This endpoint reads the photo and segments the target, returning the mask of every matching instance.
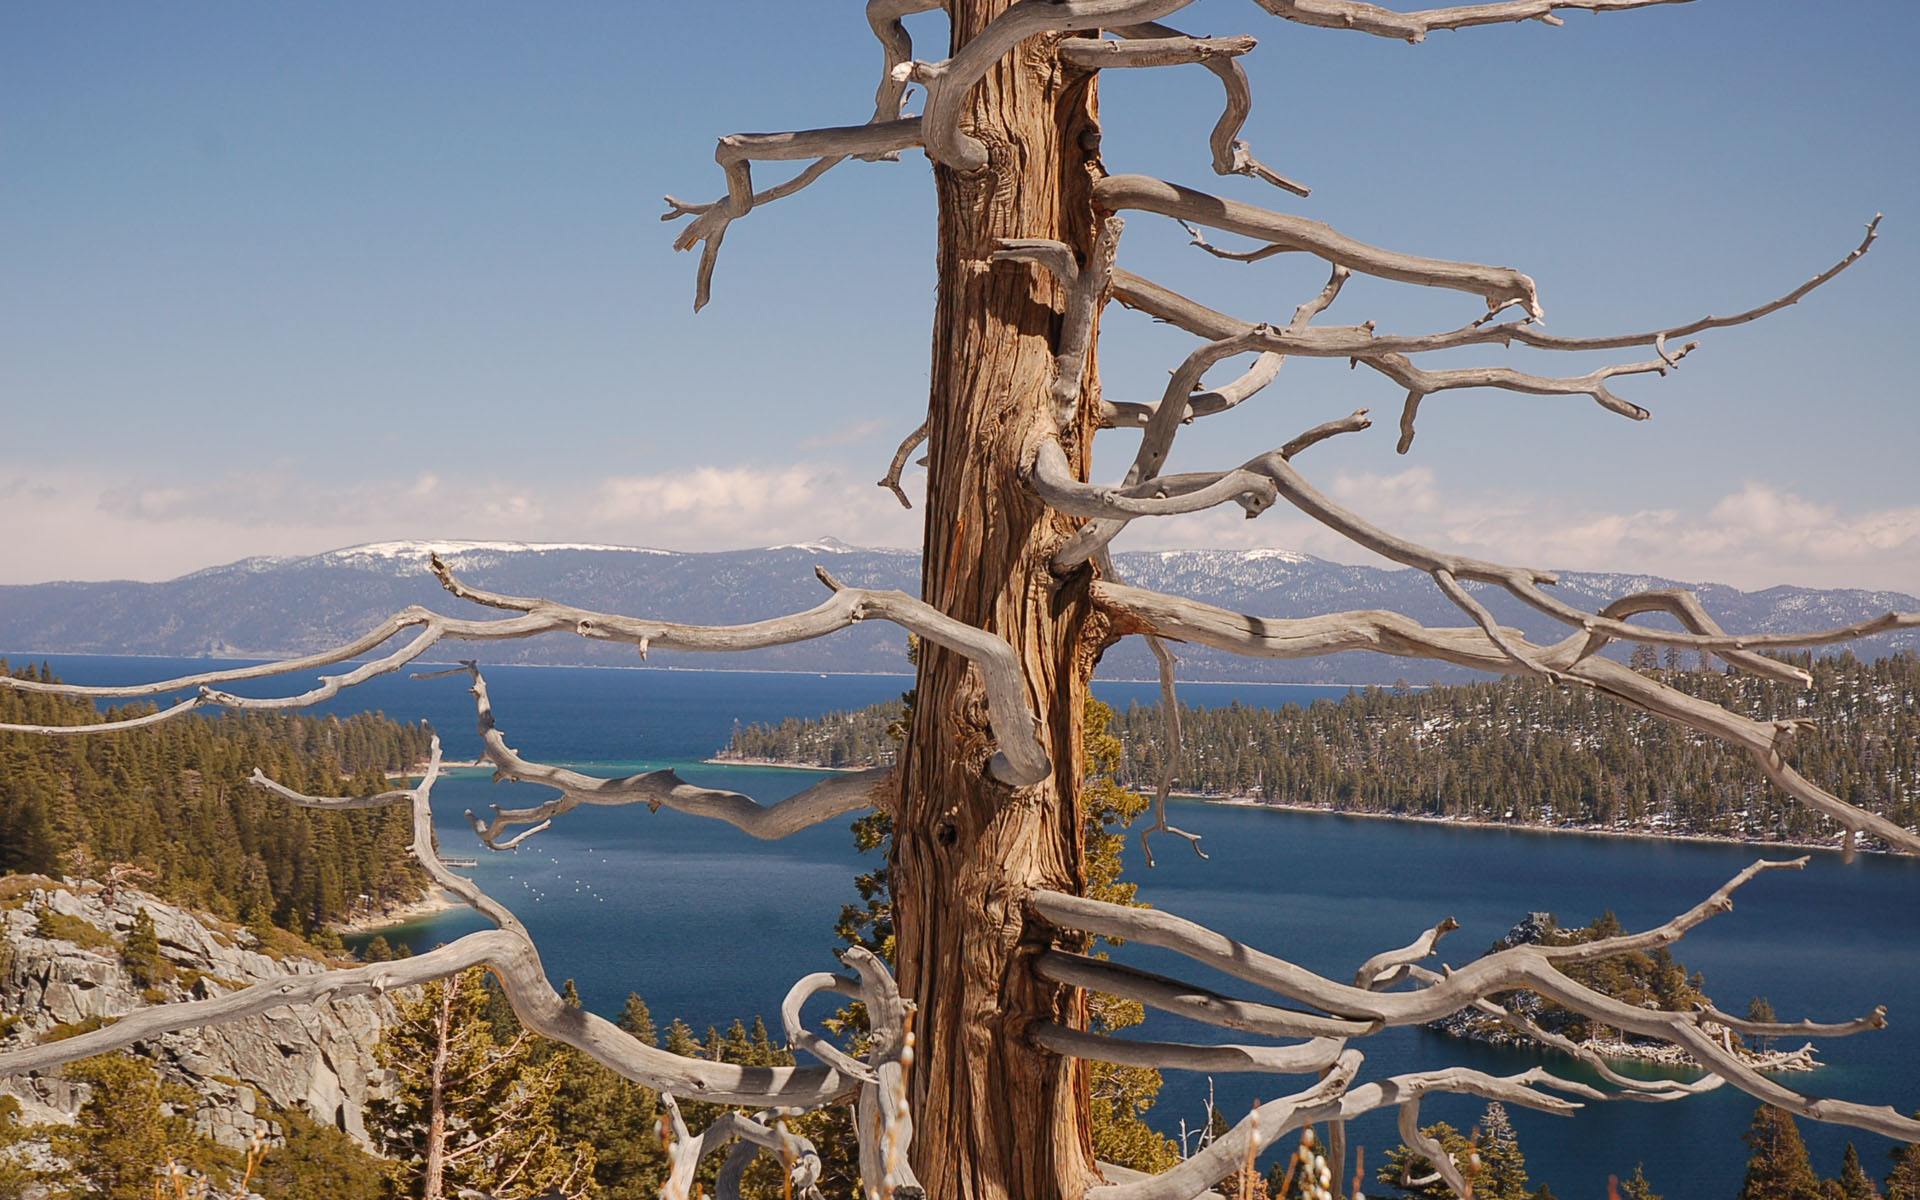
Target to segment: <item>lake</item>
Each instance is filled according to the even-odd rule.
[[[1183,802],[1174,822],[1204,835],[1204,862],[1175,840],[1156,846],[1160,866],[1145,870],[1131,841],[1126,860],[1145,900],[1331,976],[1349,979],[1360,961],[1452,915],[1463,927],[1443,944],[1443,960],[1463,964],[1532,910],[1579,924],[1611,908],[1629,928],[1659,924],[1696,903],[1762,852],[1759,848],[1466,828]],[[678,1015],[697,1028],[776,1013],[779,999],[798,975],[833,967],[831,925],[864,862],[840,821],[767,844],[715,822],[640,809],[578,809],[513,853],[482,856],[473,876],[526,920],[555,982],[573,977],[588,1007],[611,1016],[631,990],[644,995],[661,1024]],[[1769,872],[1740,892],[1733,911],[1709,921],[1676,948],[1723,1008],[1742,1012],[1749,997],[1766,994],[1783,1019],[1843,1020],[1885,1003],[1892,1025],[1881,1033],[1825,1041],[1822,1071],[1783,1078],[1792,1087],[1915,1111],[1920,1101],[1920,862],[1864,854],[1852,865],[1818,852],[1806,872]],[[701,763],[725,742],[732,724],[811,715],[897,697],[907,678],[502,667],[487,670],[497,718],[511,745],[529,757],[611,774],[672,766],[690,781],[776,800],[805,786],[814,773]],[[1626,1176],[1641,1161],[1656,1189],[1674,1197],[1734,1196],[1747,1154],[1739,1141],[1756,1103],[1731,1088],[1669,1105],[1593,1104],[1571,1119],[1512,1112],[1533,1178],[1567,1200],[1604,1197],[1607,1174]],[[379,680],[331,704],[337,712],[376,708],[400,720],[432,720],[454,758],[477,753],[471,702],[462,678]],[[1551,1059],[1466,1044],[1414,1029],[1364,1040],[1368,1076],[1460,1063],[1503,1075]],[[436,789],[435,814],[448,853],[479,853],[461,810],[535,803],[535,792],[492,785],[485,770],[456,770]],[[64,678],[116,683],[207,669],[205,661],[47,656]],[[1817,1171],[1837,1175],[1843,1143],[1854,1140],[1870,1173],[1883,1175],[1890,1142],[1869,1133],[1802,1122]],[[1341,689],[1215,684],[1182,687],[1189,703],[1275,705],[1341,694]],[[1153,1119],[1170,1132],[1202,1121],[1206,1080],[1171,1075]],[[1213,1081],[1218,1104],[1231,1119],[1278,1090],[1274,1079],[1225,1075]],[[424,948],[480,926],[469,914],[452,912],[390,935]],[[1172,956],[1126,947],[1118,958],[1254,997],[1252,990],[1179,965]],[[1359,1122],[1352,1135],[1374,1165],[1397,1140],[1390,1117]],[[1422,1117],[1470,1127],[1482,1106],[1471,1099],[1433,1098]],[[1152,684],[1096,683],[1096,694],[1114,705],[1157,698]],[[1157,1016],[1140,1035],[1226,1039],[1218,1033]]]

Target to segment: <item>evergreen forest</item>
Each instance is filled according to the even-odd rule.
[[[368,713],[345,718],[271,713],[222,713],[124,731],[59,737],[0,733],[0,873],[91,874],[136,871],[143,887],[163,898],[257,926],[271,924],[309,937],[357,910],[412,900],[424,892],[424,876],[408,855],[410,813],[400,807],[338,813],[297,808],[246,782],[256,767],[279,782],[313,795],[367,794],[387,789],[387,774],[423,761],[432,731]],[[0,724],[74,725],[102,719],[91,703],[74,699],[0,688]],[[113,720],[138,716],[152,707],[131,706],[111,711]],[[51,679],[43,665],[15,672],[24,679]]]
[[[1620,705],[1602,695],[1518,676],[1454,686],[1369,688],[1307,706],[1182,708],[1183,750],[1175,777],[1177,791],[1344,812],[1807,842],[1832,837],[1834,826],[1773,788],[1744,752]],[[1909,825],[1920,819],[1920,657],[1910,651],[1866,663],[1852,656],[1791,658],[1815,676],[1810,689],[1718,670],[1647,669],[1681,690],[1765,720],[1805,721],[1786,756],[1800,771],[1849,802]],[[885,729],[900,716],[898,704],[738,730],[722,757],[844,768],[886,761],[892,748]],[[1117,714],[1112,729],[1124,748],[1117,776],[1128,787],[1152,786],[1168,748],[1158,706],[1135,705]]]

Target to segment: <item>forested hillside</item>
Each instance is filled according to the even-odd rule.
[[[1184,709],[1185,751],[1177,781],[1180,791],[1344,811],[1773,839],[1812,839],[1833,832],[1827,822],[1774,789],[1742,752],[1636,712],[1597,694],[1530,678],[1505,678],[1479,683],[1414,690],[1365,689],[1342,700],[1271,710],[1241,706]],[[1908,652],[1865,663],[1851,657],[1797,660],[1816,675],[1811,690],[1719,671],[1660,671],[1676,687],[1762,719],[1807,719],[1813,725],[1796,737],[1787,758],[1809,777],[1851,802],[1911,826],[1920,815],[1920,657]],[[746,757],[850,767],[878,760],[899,707],[884,705],[856,713],[740,730],[728,751]],[[1132,787],[1157,780],[1165,736],[1157,708],[1136,706],[1118,715],[1113,728],[1125,747],[1120,777]]]
[[[411,816],[400,807],[336,814],[296,808],[245,782],[254,768],[308,794],[341,795],[385,790],[387,773],[425,759],[432,731],[370,715],[340,718],[270,713],[224,715],[189,717],[138,730],[66,737],[0,734],[0,873],[84,874],[127,862],[152,873],[147,890],[187,905],[251,923],[268,922],[306,935],[349,913],[364,895],[381,904],[418,897],[425,879],[407,855]],[[99,719],[91,704],[0,688],[0,722],[69,726]],[[42,667],[16,673],[45,679]]]

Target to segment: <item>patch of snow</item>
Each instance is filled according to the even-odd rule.
[[[835,538],[828,536],[814,541],[790,543],[767,547],[768,550],[783,550],[792,549],[815,553],[847,554],[861,552],[862,548],[851,546]]]
[[[400,560],[423,560],[432,554],[455,555],[479,552],[521,553],[525,552],[576,551],[631,553],[670,555],[675,552],[651,548],[588,543],[529,543],[509,541],[400,541],[372,543],[331,551],[314,557],[321,560],[344,561],[357,559]]]

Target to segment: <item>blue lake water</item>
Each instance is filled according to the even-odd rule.
[[[1757,848],[1470,829],[1185,802],[1174,822],[1204,834],[1205,862],[1170,841],[1148,871],[1130,842],[1127,862],[1145,900],[1337,978],[1451,914],[1461,922],[1440,958],[1464,963],[1529,911],[1547,910],[1581,923],[1610,907],[1629,928],[1657,924],[1693,905],[1761,853]],[[474,877],[527,921],[554,981],[574,978],[588,1007],[611,1015],[631,990],[643,994],[661,1022],[679,1015],[697,1028],[774,1012],[793,978],[833,966],[831,924],[863,863],[840,821],[768,844],[721,825],[664,811],[580,809],[511,854],[482,856]],[[1850,866],[1819,853],[1805,872],[1769,872],[1738,894],[1735,910],[1708,922],[1677,948],[1722,1007],[1742,1012],[1749,996],[1767,995],[1783,1019],[1843,1020],[1885,1003],[1892,1023],[1886,1032],[1824,1042],[1825,1070],[1784,1081],[1817,1093],[1920,1110],[1920,863],[1865,855]],[[489,667],[496,715],[510,743],[527,756],[612,774],[672,765],[691,781],[775,800],[804,787],[812,773],[701,763],[726,740],[732,724],[822,713],[897,696],[906,678]],[[1739,1140],[1756,1104],[1730,1087],[1672,1105],[1593,1104],[1571,1120],[1522,1111],[1513,1114],[1534,1179],[1567,1200],[1604,1197],[1607,1174],[1627,1175],[1642,1161],[1657,1190],[1679,1197],[1734,1195],[1747,1155]],[[461,678],[375,681],[328,707],[433,721],[453,758],[477,753],[471,702]],[[1369,1075],[1460,1063],[1507,1074],[1543,1060],[1529,1053],[1470,1046],[1412,1029],[1365,1040]],[[461,810],[535,803],[535,792],[490,784],[487,771],[460,770],[443,781],[434,797],[442,844],[453,854],[475,846]],[[207,669],[204,661],[51,656],[56,671],[77,682],[120,682]],[[1817,1170],[1836,1175],[1844,1141],[1855,1140],[1870,1173],[1883,1174],[1889,1142],[1869,1133],[1803,1123]],[[1250,685],[1186,685],[1189,703],[1275,705],[1340,694],[1340,689]],[[1201,1121],[1205,1080],[1171,1075],[1154,1119],[1170,1132]],[[1235,1118],[1286,1080],[1224,1075],[1213,1082],[1221,1108]],[[479,927],[474,917],[454,912],[399,932],[422,948]],[[1122,959],[1252,996],[1246,985],[1207,979],[1170,956],[1127,947]],[[1361,1121],[1352,1133],[1374,1164],[1397,1139],[1390,1118]],[[1482,1106],[1469,1099],[1434,1098],[1423,1116],[1469,1127]],[[1096,694],[1117,705],[1156,697],[1152,685],[1096,683]],[[1142,1035],[1217,1037],[1217,1033],[1156,1016]]]

